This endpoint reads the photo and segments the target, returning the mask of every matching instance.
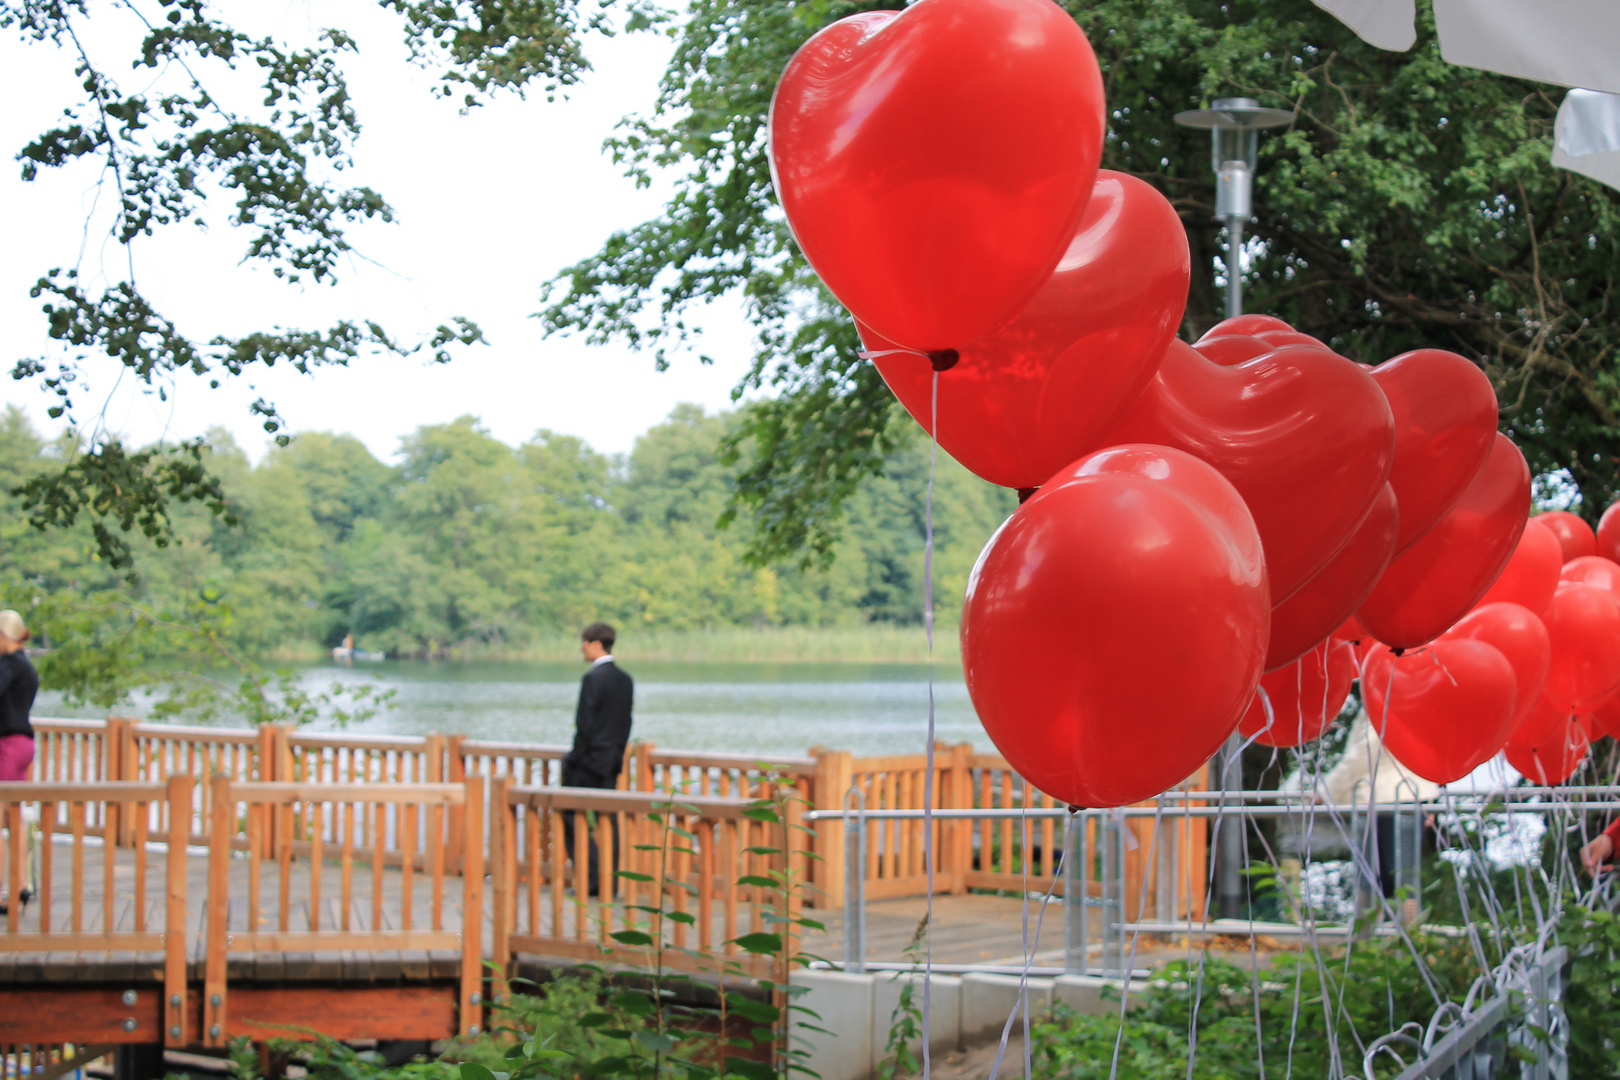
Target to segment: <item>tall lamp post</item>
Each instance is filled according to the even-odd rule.
[[[1209,130],[1212,137],[1212,164],[1216,178],[1216,217],[1225,223],[1228,236],[1226,263],[1226,318],[1232,318],[1243,313],[1241,256],[1245,223],[1252,217],[1253,176],[1257,165],[1258,134],[1261,129],[1286,125],[1295,118],[1290,111],[1262,107],[1250,98],[1217,98],[1210,108],[1180,112],[1173,117],[1178,125]],[[1235,821],[1229,821],[1220,831],[1216,852],[1216,881],[1220,916],[1234,919],[1242,915],[1245,898],[1242,875],[1246,830],[1239,802]],[[1243,788],[1242,773],[1238,761],[1243,739],[1236,732],[1228,740],[1220,762],[1218,782],[1222,790]]]
[[[1258,133],[1261,129],[1285,125],[1293,121],[1295,115],[1289,111],[1262,107],[1252,98],[1218,98],[1210,108],[1177,113],[1174,118],[1177,125],[1210,130],[1212,138],[1212,164],[1217,179],[1216,200],[1216,217],[1224,222],[1228,230],[1226,317],[1230,318],[1242,314],[1242,294],[1241,257],[1244,224],[1251,218],[1253,177],[1257,164]]]

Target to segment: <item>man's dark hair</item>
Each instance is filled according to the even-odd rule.
[[[586,642],[599,642],[610,654],[616,641],[616,631],[612,626],[603,622],[596,622],[586,626],[582,632],[582,640]]]

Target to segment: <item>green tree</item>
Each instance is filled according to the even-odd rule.
[[[1375,363],[1420,345],[1458,350],[1482,365],[1499,388],[1504,423],[1540,473],[1569,468],[1592,515],[1616,492],[1616,333],[1607,309],[1619,268],[1615,193],[1547,163],[1559,90],[1449,65],[1439,56],[1429,4],[1419,4],[1420,40],[1408,54],[1378,51],[1307,0],[1101,1],[1068,5],[1097,50],[1107,90],[1110,126],[1103,165],[1138,175],[1161,190],[1183,216],[1196,267],[1183,330],[1192,338],[1218,320],[1211,269],[1222,255],[1206,139],[1173,126],[1173,115],[1219,96],[1247,95],[1296,114],[1292,127],[1262,140],[1252,266],[1245,281],[1251,310],[1274,312],[1357,359]],[[906,424],[872,367],[860,361],[851,322],[810,273],[786,228],[770,186],[765,124],[774,81],[797,46],[821,26],[855,11],[899,7],[896,3],[699,0],[688,7],[657,104],[609,145],[633,176],[672,166],[683,174],[663,214],[610,240],[555,281],[542,316],[549,330],[663,350],[687,333],[693,310],[724,294],[744,298],[759,334],[755,364],[739,390],[770,388],[777,395],[751,410],[730,445],[745,463],[735,478],[731,512],[754,517],[754,560],[833,556],[843,511],[862,477],[883,471]]]

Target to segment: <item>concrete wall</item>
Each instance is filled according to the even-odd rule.
[[[817,1012],[821,1020],[805,1019],[833,1034],[800,1031],[811,1046],[812,1056],[808,1064],[825,1080],[864,1080],[884,1061],[892,1016],[904,984],[912,985],[914,1003],[920,1008],[923,977],[914,973],[848,973],[826,970],[797,970],[791,978],[795,985],[807,987],[809,992],[796,998],[794,1004]],[[1017,976],[973,973],[961,977],[934,975],[930,987],[930,1045],[937,1054],[998,1039],[1017,1001],[1020,981]],[[1120,1006],[1121,982],[1092,977],[1029,978],[1029,1004],[1032,1021],[1045,1015],[1057,1000],[1080,1012],[1092,1014],[1116,1013]],[[1145,988],[1144,982],[1131,985],[1133,995]],[[1015,1020],[1015,1031],[1021,1030],[1021,1020]],[[912,1049],[920,1052],[918,1039]]]

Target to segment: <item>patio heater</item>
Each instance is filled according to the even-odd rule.
[[[1241,256],[1245,223],[1252,217],[1252,196],[1259,130],[1291,123],[1295,116],[1289,111],[1262,107],[1250,98],[1217,98],[1209,108],[1180,112],[1173,118],[1178,125],[1211,131],[1212,164],[1216,179],[1216,217],[1225,224],[1227,232],[1225,318],[1232,318],[1243,313]],[[1221,826],[1216,855],[1218,910],[1223,918],[1240,918],[1245,902],[1242,874],[1246,837],[1241,800],[1233,808],[1236,820],[1228,820]],[[1218,782],[1222,788],[1242,789],[1241,768],[1235,763],[1243,740],[1234,732],[1218,762]]]

